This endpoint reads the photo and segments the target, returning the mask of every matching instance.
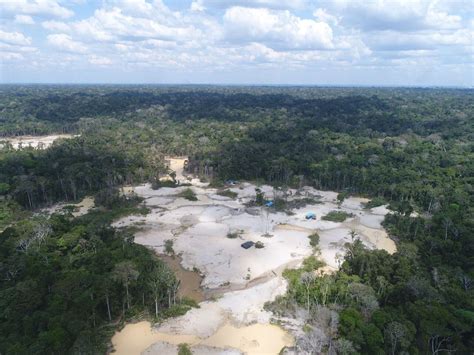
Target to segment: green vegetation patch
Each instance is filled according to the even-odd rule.
[[[318,233],[316,232],[315,232],[311,234],[307,237],[310,239],[310,244],[313,248],[318,247],[319,241],[320,241],[320,237]]]
[[[188,188],[176,195],[179,197],[185,198],[186,199],[190,201],[197,201],[198,199],[195,193],[191,188]]]
[[[178,345],[178,355],[192,355],[192,352],[188,344],[184,343],[182,343]]]
[[[164,187],[175,188],[179,186],[174,180],[164,180],[162,181],[158,179],[156,179],[152,181],[151,186],[153,190],[156,190]]]
[[[326,215],[322,217],[322,220],[330,221],[335,222],[344,222],[346,219],[355,216],[351,213],[348,213],[344,211],[331,211]]]
[[[364,204],[364,208],[369,209],[381,206],[387,203],[383,197],[375,197],[368,202]]]
[[[234,199],[238,196],[238,193],[232,191],[228,189],[224,190],[222,190],[217,192],[217,196],[218,195],[231,198]]]
[[[240,237],[242,233],[242,231],[231,231],[233,232],[228,232],[226,236],[227,236],[227,238],[231,239],[235,239]]]

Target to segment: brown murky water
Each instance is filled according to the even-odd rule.
[[[293,337],[281,328],[275,325],[269,324],[257,324],[241,327],[236,327],[228,323],[225,324],[218,329],[216,333],[206,339],[202,339],[194,335],[171,334],[155,331],[150,323],[146,321],[133,324],[129,324],[123,329],[115,334],[112,341],[115,351],[111,354],[118,355],[138,355],[154,343],[163,342],[174,344],[186,343],[192,346],[200,344],[224,349],[229,348],[237,349],[248,355],[266,354],[271,355],[277,355],[284,346],[293,346],[294,342]]]
[[[198,272],[192,271],[186,269],[182,267],[181,262],[181,258],[178,256],[172,256],[161,254],[160,253],[159,257],[175,274],[177,278],[181,281],[180,287],[178,291],[178,297],[185,297],[193,300],[199,303],[205,300],[205,296],[203,291],[200,286],[203,278]]]

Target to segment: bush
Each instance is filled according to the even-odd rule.
[[[238,232],[233,231],[235,232],[228,232],[227,234],[227,238],[231,239],[235,239],[239,237],[240,235],[240,233]]]
[[[221,196],[229,197],[230,198],[235,199],[238,195],[237,193],[227,189],[227,190],[218,191],[217,194]]]
[[[311,234],[307,237],[310,239],[310,245],[313,247],[317,247],[319,243],[320,239],[319,233],[315,232]]]
[[[263,206],[265,202],[265,198],[264,193],[260,190],[262,189],[256,188],[255,190],[256,194],[255,203],[257,206]]]
[[[159,179],[155,179],[151,184],[151,188],[154,190],[156,190],[160,188],[165,187],[175,188],[179,186],[175,181],[170,180],[160,181]]]
[[[283,211],[287,207],[287,203],[284,199],[280,198],[276,198],[273,202],[273,204],[274,208],[278,211]]]
[[[332,211],[327,214],[327,215],[322,217],[322,220],[337,222],[344,222],[347,218],[355,216],[352,213],[348,213],[343,211]]]
[[[364,204],[364,208],[369,209],[380,206],[385,204],[387,202],[381,197],[375,197],[368,202]]]
[[[348,193],[346,192],[342,192],[338,194],[337,197],[338,204],[341,205],[343,203],[344,199],[346,199],[348,197]]]
[[[324,262],[319,260],[315,257],[313,256],[311,256],[309,257],[303,261],[303,265],[302,270],[308,272],[310,272],[318,269],[326,265],[325,264]]]
[[[177,196],[180,197],[184,198],[190,201],[197,201],[198,199],[196,196],[195,192],[190,188],[187,188],[178,194]]]
[[[255,248],[259,248],[258,249],[264,248],[264,243],[260,241],[257,241],[255,244]]]
[[[165,242],[164,246],[165,246],[164,250],[166,254],[174,254],[173,244],[173,240],[169,239],[167,240],[165,240]]]
[[[192,355],[192,352],[189,347],[188,344],[184,343],[182,343],[178,345],[178,355]]]

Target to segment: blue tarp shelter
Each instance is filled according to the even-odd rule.
[[[248,249],[254,245],[254,242],[250,241],[248,241],[241,244],[241,246],[242,248],[247,249]]]
[[[267,207],[272,207],[274,203],[272,203],[274,202],[270,200],[266,202],[265,205]]]
[[[308,220],[313,219],[311,220],[316,220],[316,214],[313,212],[307,212],[306,216],[304,217]]]

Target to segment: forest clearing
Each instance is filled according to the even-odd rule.
[[[51,134],[53,135],[36,136],[26,135],[10,137],[0,137],[0,138],[0,146],[2,141],[7,142],[12,145],[13,149],[18,149],[22,148],[31,147],[37,149],[45,149],[51,146],[53,142],[59,139],[69,139],[74,137],[78,135],[64,134]]]
[[[194,309],[181,317],[170,319],[155,327],[148,322],[127,325],[111,339],[117,354],[138,354],[144,351],[148,354],[159,354],[164,343],[177,345],[183,342],[189,343],[192,347],[206,345],[249,354],[267,353],[277,354],[283,347],[292,345],[295,334],[277,327],[271,313],[263,309],[265,303],[286,292],[286,282],[282,275],[285,268],[299,266],[305,258],[315,254],[307,236],[316,231],[320,237],[319,248],[316,255],[327,264],[327,269],[337,270],[344,255],[344,244],[351,240],[351,230],[370,248],[384,249],[391,254],[396,251],[395,245],[380,224],[388,210],[380,207],[372,210],[364,209],[362,204],[369,200],[353,197],[348,198],[338,205],[337,193],[317,190],[307,187],[291,190],[289,199],[313,198],[317,203],[293,209],[288,213],[280,212],[264,207],[246,207],[255,197],[256,184],[242,183],[228,188],[237,195],[235,199],[219,195],[217,189],[209,187],[197,179],[188,178],[183,172],[184,157],[175,159],[169,158],[171,170],[175,172],[177,181],[189,182],[197,198],[196,202],[177,196],[189,186],[154,190],[148,185],[136,186],[132,191],[144,199],[144,203],[151,211],[147,216],[127,216],[112,224],[118,228],[136,225],[140,229],[135,235],[135,242],[152,248],[159,254],[166,254],[166,242],[172,239],[172,249],[185,269],[198,271],[203,277],[201,284],[206,300],[200,303],[200,308]],[[344,222],[323,221],[321,217],[334,210],[342,211],[351,216]],[[240,243],[246,240],[264,243],[264,248],[242,249]],[[273,196],[275,188],[266,185],[258,187],[268,196]],[[308,221],[303,217],[308,210],[315,211],[317,219]],[[225,236],[236,231],[239,236],[234,239]],[[135,337],[136,327],[146,335]]]

